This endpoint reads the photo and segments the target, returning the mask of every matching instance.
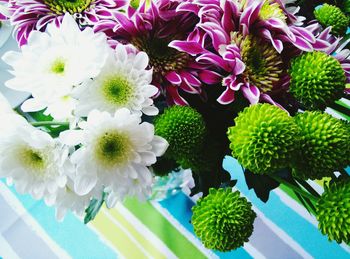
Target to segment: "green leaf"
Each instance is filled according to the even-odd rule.
[[[85,214],[84,220],[84,224],[86,224],[93,220],[96,216],[100,210],[107,196],[107,193],[103,192],[101,199],[95,199],[91,200],[89,207],[85,210],[86,216]]]

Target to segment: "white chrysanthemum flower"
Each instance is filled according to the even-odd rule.
[[[112,114],[118,109],[123,108],[127,108],[133,112],[144,113],[147,115],[158,115],[158,109],[153,105],[153,101],[151,97],[158,93],[158,87],[151,85],[152,77],[152,70],[146,70],[149,60],[148,55],[144,52],[140,52],[136,54],[132,53],[127,53],[127,46],[120,44],[116,48],[115,53],[107,61],[100,74],[95,78],[80,86],[75,93],[75,96],[78,100],[77,108],[75,114],[81,116],[86,117],[91,110],[96,109],[102,111],[106,111]]]
[[[68,149],[64,147],[56,141],[48,134],[40,130],[33,127],[29,124],[21,117],[15,114],[2,115],[2,119],[11,125],[11,130],[1,131],[7,135],[2,135],[0,141],[0,177],[6,177],[11,179],[19,193],[26,193],[30,194],[36,199],[44,198],[47,204],[52,204],[55,199],[56,193],[58,189],[64,187],[66,183],[66,174],[64,173],[74,169],[68,161]]]
[[[1,92],[0,93],[0,115],[3,114],[13,113],[13,111],[10,105],[7,100]]]
[[[107,43],[106,36],[102,33],[94,33],[92,28],[85,28],[82,32],[71,15],[66,14],[63,19],[62,23],[59,28],[54,24],[48,25],[46,32],[33,31],[28,39],[28,43],[21,48],[21,52],[10,51],[4,54],[2,58],[6,63],[13,67],[11,73],[15,76],[4,84],[11,89],[32,93],[33,98],[23,104],[24,111],[36,111],[50,106],[51,103],[56,103],[59,98],[69,95],[74,87],[89,79],[97,76],[100,72],[111,52],[111,50]],[[64,105],[61,109],[65,109]]]
[[[98,189],[94,189],[90,192],[84,195],[78,195],[74,190],[74,182],[69,176],[66,186],[58,190],[56,199],[54,205],[56,208],[56,217],[58,221],[62,221],[68,211],[70,211],[76,214],[81,217],[83,216],[85,211],[89,205],[91,200],[94,198],[100,199],[103,191],[103,188]]]
[[[154,128],[152,124],[146,122],[142,123],[139,115],[135,113],[131,113],[128,109],[124,108],[116,111],[113,116],[106,112],[101,112],[97,110],[93,110],[89,114],[86,122],[79,123],[79,127],[83,130],[71,130],[60,133],[60,138],[63,143],[74,146],[81,144],[82,146],[72,154],[71,159],[76,166],[76,177],[74,180],[74,190],[80,195],[84,195],[88,193],[93,189],[102,186],[114,192],[118,193],[121,187],[129,189],[135,188],[133,183],[142,182],[143,185],[151,186],[152,182],[152,175],[148,167],[156,162],[156,158],[164,154],[168,145],[166,140],[158,136],[154,136]]]

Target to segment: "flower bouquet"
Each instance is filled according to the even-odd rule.
[[[159,188],[154,179],[171,176],[190,168],[193,179],[190,194],[202,196],[193,208],[192,224],[195,232],[207,248],[222,251],[237,249],[250,239],[256,214],[251,203],[234,188],[237,180],[222,168],[223,157],[231,154],[243,166],[246,183],[262,201],[268,202],[269,192],[282,184],[290,188],[305,208],[318,219],[320,232],[339,243],[350,241],[350,181],[346,168],[350,163],[350,116],[350,57],[348,28],[350,21],[350,1],[256,0],[167,0],[142,1],[112,0],[1,0],[0,21],[13,29],[20,51],[7,51],[1,59],[10,66],[11,77],[4,85],[11,89],[29,93],[30,97],[13,110],[1,99],[0,156],[0,175],[20,193],[26,193],[56,208],[57,219],[62,220],[68,210],[84,217],[85,224],[93,220],[103,203],[110,209],[130,195],[146,201],[152,197],[152,189]],[[320,193],[309,183],[316,179],[325,179],[324,192]]]

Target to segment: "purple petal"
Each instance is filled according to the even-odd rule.
[[[179,76],[176,72],[172,71],[172,72],[166,74],[165,76],[167,80],[173,84],[178,85],[182,82],[182,80],[180,76],[180,74]]]
[[[209,84],[214,84],[218,83],[222,80],[222,76],[219,74],[213,71],[205,70],[201,70],[203,71],[199,72],[199,77],[204,83]]]
[[[236,93],[228,87],[226,89],[220,96],[217,100],[220,104],[226,105],[233,102],[235,99],[234,93]]]
[[[180,51],[185,52],[193,56],[199,54],[203,53],[205,51],[203,48],[199,43],[191,41],[185,41],[175,40],[169,43],[169,47],[172,47]]]

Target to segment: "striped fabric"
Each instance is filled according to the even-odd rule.
[[[20,258],[156,258],[285,258],[331,258],[350,258],[350,248],[344,244],[339,245],[333,242],[328,242],[327,238],[318,232],[316,219],[310,214],[281,188],[275,190],[271,193],[269,201],[265,204],[256,197],[253,191],[247,189],[240,166],[235,159],[228,157],[224,160],[224,167],[231,172],[233,178],[238,180],[236,188],[253,203],[257,216],[254,232],[250,240],[244,247],[229,253],[222,253],[205,249],[195,236],[190,221],[193,201],[182,192],[164,201],[141,203],[133,199],[128,200],[111,210],[103,208],[95,220],[86,226],[81,220],[72,214],[68,215],[62,223],[58,223],[55,219],[53,208],[48,207],[41,201],[36,201],[28,196],[20,195],[11,187],[6,186],[4,182],[0,182],[0,210],[1,214],[0,231],[0,256],[5,259]]]

